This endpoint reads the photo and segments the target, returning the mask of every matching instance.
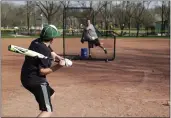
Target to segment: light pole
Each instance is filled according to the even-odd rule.
[[[27,1],[27,24],[28,36],[30,33],[30,17],[29,14],[30,16],[29,9],[29,1]]]
[[[43,14],[41,14],[41,27],[43,30]]]

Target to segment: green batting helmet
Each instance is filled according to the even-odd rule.
[[[48,25],[44,27],[41,32],[40,37],[43,41],[47,41],[52,39],[58,36],[58,32],[56,27],[53,25]]]

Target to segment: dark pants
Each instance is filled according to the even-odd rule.
[[[54,93],[55,91],[50,87],[48,83],[43,83],[39,85],[29,86],[24,86],[27,90],[31,92],[35,97],[35,98],[39,105],[39,109],[42,111],[52,112],[53,110],[51,102],[51,98],[50,98]]]
[[[100,46],[100,42],[98,38],[97,39],[88,41],[88,44],[89,48],[93,48],[94,44],[96,46]]]

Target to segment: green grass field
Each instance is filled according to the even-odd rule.
[[[166,38],[170,39],[170,37],[168,36],[154,36],[156,35],[150,36],[142,36],[141,34],[143,34],[146,32],[144,30],[140,30],[139,34],[140,32],[140,36],[138,37],[136,37],[136,30],[131,30],[131,36],[129,36],[128,30],[124,30],[123,32],[127,32],[127,35],[125,36],[117,36],[117,38],[136,38],[134,37],[139,38],[143,38],[141,37],[146,38]],[[17,36],[15,37],[14,33],[12,32],[7,32],[9,33],[5,32],[1,32],[1,38],[37,38],[39,37],[39,35],[35,35],[29,36],[30,35],[24,36],[25,35],[21,36]],[[75,36],[69,35],[67,36],[66,34],[65,38],[81,38],[81,37],[80,33],[79,35],[73,35]],[[63,35],[59,35],[61,36],[58,36],[58,38],[63,38]],[[120,33],[120,30],[115,31],[118,33]],[[104,37],[99,35],[99,38],[103,38]],[[111,37],[113,36],[109,36],[107,37]]]
[[[142,36],[144,37],[140,36],[139,37],[131,36],[126,36],[122,37],[120,36],[115,37],[119,39],[122,38],[122,39],[125,38],[125,39],[132,38],[163,38],[170,39],[170,37],[166,36]],[[37,38],[39,38],[39,36],[26,36],[28,37],[22,36],[13,37],[15,36],[7,36],[9,35],[3,36],[2,34],[1,38],[3,39],[12,38],[10,39],[19,38],[34,38],[32,39]],[[65,38],[82,38],[79,36],[65,36]],[[113,38],[111,37],[99,37],[99,39],[104,38]],[[59,38],[63,38],[63,36],[58,36],[60,37],[56,37]]]

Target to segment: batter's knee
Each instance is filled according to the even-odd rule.
[[[54,99],[55,95],[55,91],[51,96],[51,99]]]

